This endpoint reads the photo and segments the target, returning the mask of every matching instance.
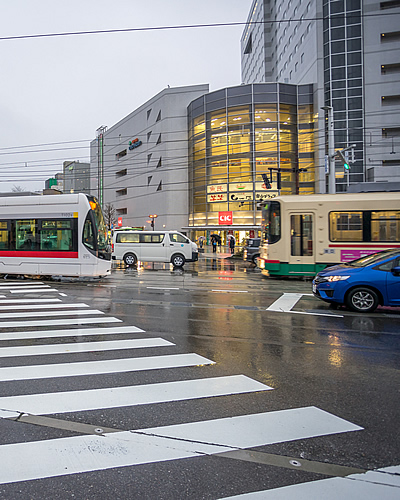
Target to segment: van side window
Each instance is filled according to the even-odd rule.
[[[182,243],[186,243],[189,241],[183,235],[176,233],[170,233],[169,237],[171,242]]]
[[[140,239],[141,243],[160,243],[162,242],[164,238],[164,234],[140,234]]]
[[[131,233],[118,233],[116,239],[116,243],[139,243],[139,234]]]

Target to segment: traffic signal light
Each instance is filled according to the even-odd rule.
[[[272,186],[268,178],[267,174],[261,174],[264,182],[264,184],[267,190],[268,189],[272,189]]]
[[[336,153],[341,161],[343,165],[345,171],[349,171],[350,170],[350,166],[348,161],[344,153],[346,152],[338,150]]]

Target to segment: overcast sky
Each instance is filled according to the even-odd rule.
[[[42,190],[45,179],[62,170],[62,161],[69,160],[89,161],[89,142],[95,138],[96,130],[101,125],[111,126],[166,87],[208,83],[211,90],[240,84],[240,42],[243,26],[227,27],[207,27],[119,33],[111,33],[0,40],[1,93],[0,100],[0,192],[10,191],[15,185],[27,190]],[[68,0],[1,0],[0,37],[101,30],[239,22],[246,22],[252,0]]]

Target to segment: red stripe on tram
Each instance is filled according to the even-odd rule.
[[[73,259],[78,258],[78,252],[72,252],[50,251],[10,251],[0,250],[0,257],[24,257],[47,258],[58,258]]]
[[[400,247],[397,242],[393,244],[386,244],[388,245],[382,244],[372,244],[368,245],[362,244],[329,244],[330,249],[331,248],[360,248],[364,249],[383,248],[400,248]]]

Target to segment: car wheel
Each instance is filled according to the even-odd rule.
[[[357,287],[350,292],[346,300],[346,305],[354,311],[361,312],[371,312],[375,310],[379,303],[378,296],[373,290],[366,287]]]
[[[124,255],[124,261],[126,265],[127,266],[129,267],[135,265],[137,261],[137,259],[135,255],[131,253],[129,253]]]
[[[257,258],[261,257],[259,256],[261,255],[257,254],[253,256],[252,260],[253,264],[255,264],[256,266],[257,262]]]
[[[180,254],[177,254],[172,257],[171,262],[172,263],[174,267],[183,267],[184,263],[185,265],[185,260],[184,256]]]

